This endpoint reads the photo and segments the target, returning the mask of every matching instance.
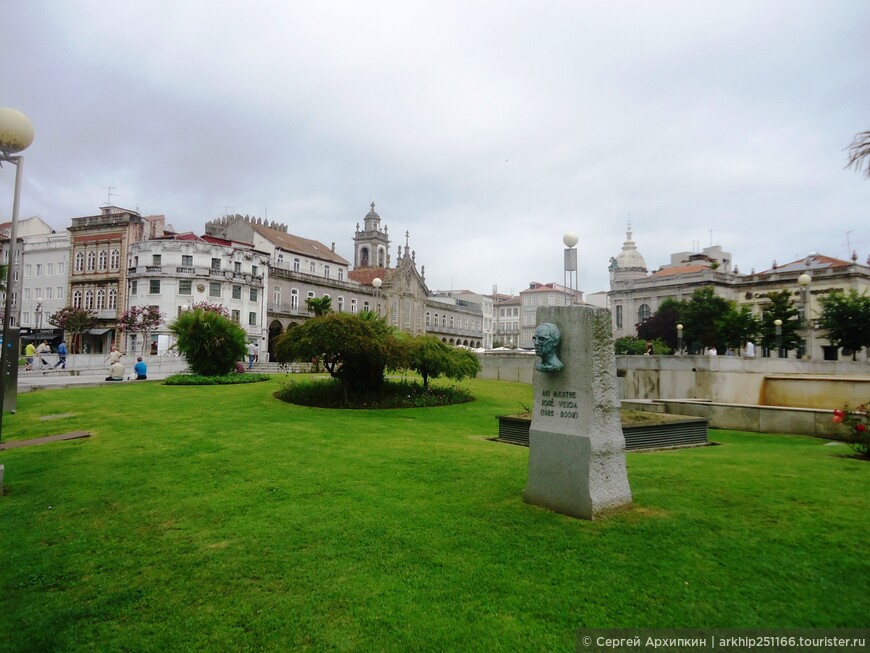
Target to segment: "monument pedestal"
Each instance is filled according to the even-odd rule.
[[[530,432],[528,480],[524,495],[525,501],[569,516],[591,520],[605,516],[631,505],[631,495],[625,461],[625,442],[621,427],[610,314],[606,309],[581,306],[540,308],[537,313],[538,321],[556,324],[561,334],[559,356],[563,368],[554,372],[536,371],[534,377],[534,408]]]

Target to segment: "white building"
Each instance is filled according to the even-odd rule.
[[[70,234],[66,231],[26,236],[23,240],[23,263],[20,270],[21,275],[21,342],[46,340],[54,350],[63,338],[63,331],[50,324],[49,320],[53,314],[67,305],[66,289],[68,280]]]
[[[209,236],[198,237],[193,234],[167,234],[161,237],[130,244],[127,277],[127,308],[155,305],[165,316],[164,322],[150,336],[150,352],[161,353],[170,347],[173,341],[168,327],[181,312],[201,303],[222,305],[229,311],[230,317],[244,329],[250,342],[256,342],[264,358],[268,351],[266,316],[266,289],[268,285],[269,257],[267,253],[255,250],[250,243],[242,243]],[[127,351],[142,350],[142,342],[135,342],[136,334],[127,334]]]

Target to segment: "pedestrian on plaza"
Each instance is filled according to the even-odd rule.
[[[52,352],[50,347],[44,339],[37,348],[36,351],[40,364],[40,368],[41,370],[47,367],[50,367],[50,365],[43,357],[43,355]]]
[[[134,380],[147,380],[147,365],[143,360],[142,356],[137,356],[137,362],[134,366],[134,371],[136,375]]]
[[[255,342],[254,345],[254,362],[257,363],[259,362],[259,350],[258,346]]]
[[[247,342],[246,349],[248,357],[248,370],[252,369],[255,357],[257,352],[256,347],[253,342]]]
[[[36,347],[34,346],[32,342],[28,342],[25,348],[25,355],[27,363],[24,371],[29,371],[33,369],[33,363],[36,351]]]
[[[121,352],[117,349],[115,345],[111,345],[110,352],[107,361],[108,366],[110,367],[121,360],[122,356]]]
[[[54,367],[54,368],[61,367],[61,369],[66,369],[66,363],[68,352],[65,344],[62,340],[57,348],[58,360]]]

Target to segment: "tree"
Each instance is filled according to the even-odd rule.
[[[655,314],[637,327],[638,338],[645,341],[661,340],[672,350],[676,350],[678,345],[676,325],[682,321],[682,312],[685,306],[685,302],[672,299],[664,299]]]
[[[870,177],[870,131],[857,133],[849,147],[849,158],[846,168],[854,168],[860,173],[862,168],[866,162],[865,176]]]
[[[832,292],[821,299],[822,313],[819,323],[821,327],[827,331],[827,337],[834,346],[852,351],[852,360],[857,360],[857,352],[866,347],[870,347],[870,297],[865,293],[859,294],[856,289],[852,288],[846,293],[839,291]]]
[[[315,317],[317,317],[325,315],[331,311],[331,299],[328,295],[321,298],[310,297],[306,300],[306,304],[309,311],[313,313]]]
[[[367,318],[349,313],[330,313],[312,318],[281,335],[275,342],[275,357],[278,362],[305,361],[319,360],[327,372],[341,383],[343,402],[347,401],[349,392],[362,392],[383,386],[385,370],[405,368],[407,360],[405,346],[383,319],[373,316]]]
[[[8,266],[6,265],[0,264],[0,292],[6,293],[6,284],[8,273]]]
[[[78,353],[80,349],[80,335],[95,327],[97,320],[97,314],[91,310],[67,306],[54,313],[46,320],[51,324],[63,330],[71,335],[71,353]]]
[[[428,379],[443,376],[458,381],[476,376],[481,368],[480,362],[477,356],[469,350],[452,347],[443,342],[439,338],[429,335],[421,335],[413,338],[408,345],[408,363],[410,368],[416,371],[422,376],[424,389],[428,389]]]
[[[690,348],[699,346],[705,348],[725,346],[724,338],[721,330],[721,319],[733,308],[733,302],[717,295],[712,286],[705,286],[695,290],[691,298],[686,302],[682,312],[685,341]]]
[[[787,351],[798,347],[801,341],[798,331],[800,325],[798,309],[794,306],[791,293],[787,290],[768,293],[767,298],[770,303],[764,306],[761,324],[761,345],[768,350],[776,350],[777,344],[776,327],[774,323],[777,319],[782,320],[780,341],[782,349]]]
[[[243,359],[245,354],[246,335],[244,330],[236,323],[218,312],[196,308],[180,314],[169,330],[176,336],[176,348],[185,356],[192,371],[203,376],[218,376],[227,374],[233,370],[236,362]]]
[[[122,314],[118,319],[117,323],[119,328],[123,331],[142,334],[141,353],[144,354],[146,345],[150,332],[158,327],[165,317],[159,310],[158,306],[151,305],[139,307],[133,306]]]
[[[720,339],[726,348],[731,348],[738,351],[749,341],[755,341],[761,329],[761,320],[753,315],[751,309],[747,306],[738,307],[732,305],[729,310],[721,317],[719,323]]]

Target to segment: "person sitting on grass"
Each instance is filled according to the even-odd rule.
[[[106,377],[105,381],[123,381],[125,374],[125,369],[123,365],[120,361],[116,361],[109,367],[109,376]]]
[[[147,380],[147,365],[143,361],[142,356],[137,356],[137,362],[134,366],[134,371],[136,375],[134,380]]]
[[[235,364],[235,372],[238,373],[244,374],[246,372],[245,367],[243,362],[239,361],[238,360]]]

